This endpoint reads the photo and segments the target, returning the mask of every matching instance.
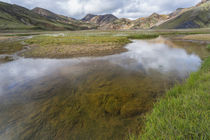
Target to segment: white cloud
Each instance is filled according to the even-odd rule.
[[[89,13],[96,14],[104,14],[111,13],[119,17],[132,18],[137,18],[147,16],[155,12],[163,14],[169,13],[173,11],[177,8],[181,8],[193,6],[202,0],[186,0],[182,1],[160,0],[3,0],[3,1],[11,3],[20,4],[18,5],[24,6],[31,9],[35,7],[40,7],[45,8],[54,12],[57,13],[77,18],[80,18],[84,16]]]

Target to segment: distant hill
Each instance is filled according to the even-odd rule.
[[[33,30],[37,29],[42,30],[77,30],[93,28],[92,25],[86,24],[87,23],[82,23],[78,24],[79,22],[78,20],[77,24],[76,24],[69,22],[65,22],[65,20],[54,20],[52,18],[40,15],[35,12],[20,6],[16,5],[8,4],[9,3],[0,2],[0,30],[29,30],[27,29]],[[61,16],[61,18],[59,19],[68,19]],[[52,15],[51,16],[54,14],[52,13],[51,13]],[[50,11],[48,11],[49,12],[50,14]]]
[[[148,29],[152,28],[169,29],[191,28],[201,28],[210,27],[210,0],[203,0],[195,6],[194,7],[186,8],[179,8],[175,11],[167,15],[160,15],[156,13],[154,13],[148,17],[145,17],[134,20],[130,20],[125,18],[117,19],[119,18],[108,18],[112,20],[108,20],[101,20],[104,22],[101,22],[97,19],[102,19],[105,17],[98,15],[100,16],[94,15],[89,14],[81,20],[86,21],[87,21],[91,23],[95,23],[99,25],[99,29],[104,29],[102,30],[111,29],[119,30],[124,29]]]
[[[44,16],[52,20],[66,22],[70,22],[75,21],[75,19],[61,15],[56,14],[48,10],[41,8],[37,7],[31,10],[31,11],[38,14],[42,16]]]
[[[114,21],[118,19],[117,17],[111,14],[99,15],[95,15],[89,14],[87,15],[82,19],[81,20],[86,22],[95,24],[99,26],[103,26]]]
[[[166,29],[172,29],[189,28],[205,28],[210,27],[210,0],[203,0],[203,1],[194,7],[183,9],[173,18],[169,20],[157,27],[157,28]]]
[[[202,0],[197,5],[189,8],[179,8],[175,11],[167,15],[161,15],[154,13],[147,17],[139,18],[135,20],[132,20],[124,18],[118,18],[112,14],[98,15],[89,14],[80,20],[77,20],[73,18],[57,14],[45,9],[37,7],[31,10],[25,8],[17,5],[7,4],[9,3],[0,2],[0,30],[78,30],[91,29],[114,30],[118,30],[141,29],[149,29],[153,28],[164,29],[169,29],[192,28],[205,28],[210,27],[210,0]]]
[[[90,24],[88,24],[84,22],[82,22],[73,18],[61,15],[56,14],[48,10],[38,7],[35,8],[31,10],[31,11],[35,13],[45,17],[46,18],[56,22],[60,22],[65,24],[69,24],[74,26],[78,26],[83,29],[88,29],[95,28],[97,27]]]
[[[110,22],[105,23],[100,26],[100,29],[114,29],[118,30],[129,29],[149,29],[154,26],[161,24],[162,22],[167,20],[168,18],[169,20],[169,16],[167,15],[160,15],[156,13],[154,13],[148,17],[136,19],[137,20],[130,20],[125,18],[117,19],[116,19]]]
[[[98,15],[88,14],[83,18],[81,20],[85,22],[90,22],[93,17],[97,16]]]
[[[149,29],[155,26],[157,26],[164,22],[170,18],[170,16],[166,15],[160,15],[156,13],[154,13],[148,17],[142,18],[140,18],[134,21],[134,26],[131,28],[136,29]]]

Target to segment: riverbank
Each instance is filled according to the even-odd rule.
[[[201,68],[198,72],[192,73],[188,79],[187,79],[185,84],[176,86],[167,92],[164,98],[160,99],[160,101],[154,105],[152,112],[147,115],[145,122],[145,127],[140,137],[130,136],[129,140],[134,140],[139,139],[143,140],[154,139],[208,139],[210,138],[209,134],[210,130],[210,117],[209,119],[210,113],[209,111],[210,105],[210,57],[207,57],[203,63]]]
[[[0,48],[0,53],[5,55],[15,53],[13,52],[19,51],[25,47],[28,46],[29,49],[23,53],[18,55],[28,58],[69,58],[75,57],[98,56],[102,56],[115,54],[120,53],[127,51],[124,47],[127,44],[131,42],[130,39],[149,39],[156,38],[161,35],[162,36],[169,36],[188,35],[192,35],[196,36],[201,34],[201,33],[205,34],[209,33],[199,30],[180,31],[182,30],[178,31],[120,31],[90,31],[68,32],[49,32],[31,33],[25,34],[27,33],[0,34],[1,42],[2,46]]]

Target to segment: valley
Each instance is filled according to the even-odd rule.
[[[0,2],[0,140],[130,140],[151,140],[184,139],[206,140],[210,139],[210,121],[209,117],[210,97],[210,0],[204,0],[191,7],[178,8],[165,14],[155,12],[148,16],[133,19],[116,17],[111,5],[108,11],[91,14],[93,7],[86,2],[82,1],[66,2],[67,6],[75,5],[75,10],[70,10],[73,14],[80,7],[79,15],[87,15],[80,18],[74,18],[57,13],[44,8],[38,4],[27,8],[11,3]],[[126,15],[126,12],[138,12],[134,9],[136,2],[142,3],[136,0],[129,11],[126,4],[124,12],[121,8],[118,12]],[[63,1],[57,1],[55,11],[61,12]],[[105,2],[103,8],[98,9],[103,11],[107,5]],[[117,2],[121,6],[126,2]],[[25,3],[30,5],[33,1]],[[147,5],[143,4],[146,10]],[[90,11],[89,15],[85,10]]]

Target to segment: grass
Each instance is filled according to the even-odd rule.
[[[71,57],[92,56],[100,56],[113,54],[123,52],[127,50],[124,48],[125,44],[129,43],[131,39],[150,39],[158,37],[159,35],[168,36],[180,35],[185,34],[185,35],[190,34],[194,34],[209,33],[209,30],[178,30],[174,31],[170,30],[161,30],[159,31],[102,31],[88,31],[66,32],[41,32],[19,33],[1,34],[2,37],[7,36],[5,37],[14,36],[23,36],[34,35],[34,37],[25,41],[26,43],[30,45],[32,49],[25,52],[22,55],[26,57],[43,58],[67,58]],[[50,34],[48,35],[42,35],[44,34]],[[57,34],[57,36],[54,35]]]
[[[23,56],[27,57],[44,58],[66,58],[71,57],[94,56],[99,56],[113,54],[126,51],[125,47],[124,49],[125,44],[129,43],[131,38],[132,39],[150,39],[158,37],[160,35],[166,36],[170,35],[191,34],[197,34],[201,32],[200,30],[196,31],[193,30],[189,31],[174,31],[169,32],[165,31],[156,32],[150,31],[152,32],[145,32],[139,31],[141,32],[127,31],[123,32],[109,31],[84,31],[86,32],[81,31],[77,32],[66,32],[61,35],[58,33],[58,36],[53,36],[48,35],[48,36],[44,35],[36,36],[31,39],[24,41],[27,43],[31,46],[33,46],[31,50],[24,52]]]
[[[210,51],[210,44],[208,44],[206,48],[208,48],[206,49]]]
[[[166,96],[159,101],[159,102],[155,104],[153,109],[151,113],[146,116],[145,127],[141,136],[137,137],[131,135],[129,139],[132,140],[138,139],[142,140],[172,139],[200,139],[205,140],[210,139],[210,106],[210,56],[204,62],[201,68],[198,72],[191,74],[188,80],[182,85],[178,85],[173,88],[167,92]]]
[[[158,34],[136,34],[128,36],[129,39],[149,39],[156,38],[160,35]]]
[[[26,43],[31,45],[35,45],[35,47],[31,47],[33,48],[22,55],[29,57],[43,57],[58,58],[62,58],[80,56],[91,56],[113,54],[113,53],[125,51],[126,49],[123,48],[124,45],[130,42],[126,37],[108,36],[91,36],[82,35],[78,36],[38,36],[31,39],[25,41]]]

